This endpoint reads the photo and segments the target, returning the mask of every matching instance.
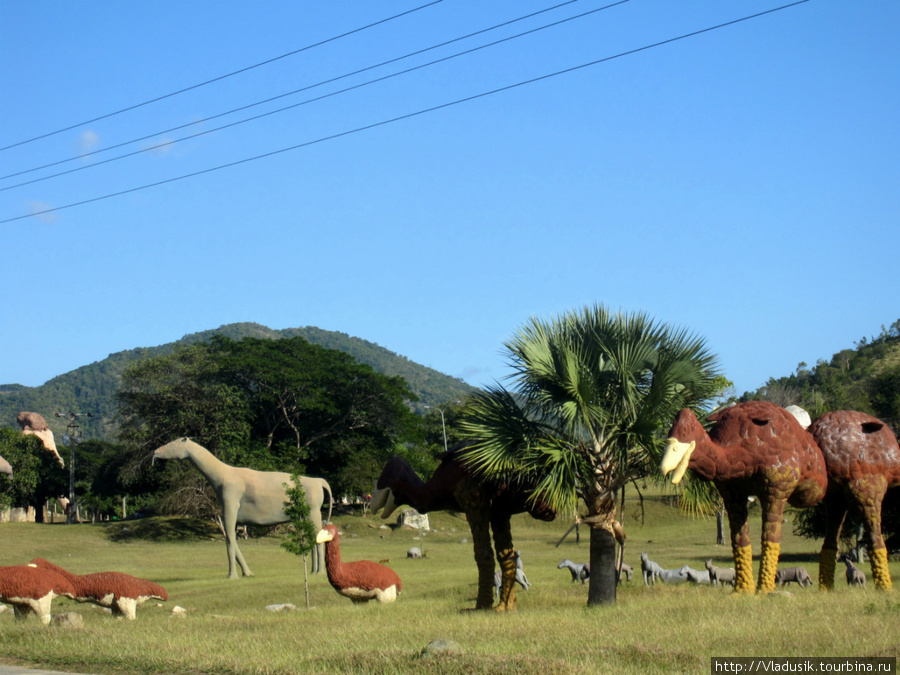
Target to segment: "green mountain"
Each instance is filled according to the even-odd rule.
[[[855,349],[845,349],[833,355],[830,360],[819,360],[812,368],[805,363],[799,364],[795,373],[778,378],[770,378],[764,386],[754,392],[745,393],[740,400],[762,399],[784,406],[796,404],[807,410],[813,419],[827,412],[835,410],[857,410],[877,417],[900,430],[900,319],[888,328],[882,327],[880,335],[870,338],[863,338],[855,344]]]
[[[0,385],[0,426],[16,426],[16,415],[21,411],[35,411],[44,416],[57,438],[66,433],[66,418],[55,418],[55,413],[90,412],[95,416],[89,420],[80,418],[83,437],[111,440],[115,431],[115,396],[123,372],[134,363],[155,356],[170,353],[176,345],[208,340],[217,333],[237,341],[246,337],[276,339],[300,336],[317,345],[346,352],[359,361],[386,375],[403,377],[420,400],[412,406],[418,410],[430,405],[438,405],[464,397],[476,389],[463,381],[418,364],[374,343],[342,333],[307,327],[277,330],[253,323],[234,323],[215,329],[187,335],[176,342],[154,347],[133,349],[112,354],[107,358],[56,377],[36,388],[17,385]]]

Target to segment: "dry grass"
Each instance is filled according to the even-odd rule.
[[[568,571],[556,569],[564,556],[583,563],[587,557],[587,541],[576,546],[573,535],[559,548],[554,547],[569,523],[541,523],[517,516],[513,529],[533,589],[519,593],[519,611],[506,615],[468,611],[474,604],[476,574],[466,522],[449,514],[431,514],[433,531],[421,542],[411,530],[380,530],[381,521],[345,515],[334,518],[344,533],[341,542],[344,559],[388,559],[404,581],[404,591],[397,604],[356,606],[334,593],[323,576],[311,577],[312,610],[305,610],[300,560],[283,551],[274,537],[244,542],[241,547],[256,576],[238,581],[226,581],[225,547],[221,541],[111,541],[106,526],[0,525],[0,564],[20,564],[40,555],[78,573],[114,569],[155,580],[169,589],[170,601],[161,607],[149,603],[139,608],[136,622],[115,621],[94,607],[57,599],[53,612],[76,611],[84,615],[84,631],[42,627],[36,620],[13,622],[10,611],[0,615],[0,661],[98,673],[215,673],[266,674],[308,672],[353,673],[597,673],[709,672],[710,656],[896,656],[900,650],[900,597],[840,585],[832,594],[795,588],[765,597],[737,597],[727,590],[681,586],[644,587],[639,578],[621,587],[615,607],[586,608],[587,587],[571,583]],[[714,545],[714,521],[686,519],[658,499],[648,503],[644,527],[635,520],[632,505],[623,517],[630,536],[625,558],[637,568],[642,549],[666,568],[687,563],[700,568],[706,558],[727,561],[728,550]],[[789,565],[803,564],[815,576],[814,556],[820,544],[787,535],[782,548]],[[418,654],[436,637],[459,642],[464,654],[424,661]],[[295,603],[299,611],[276,614],[265,611],[266,604]],[[425,547],[425,560],[405,559],[409,546]],[[172,617],[170,610],[177,604],[189,610],[184,618]]]

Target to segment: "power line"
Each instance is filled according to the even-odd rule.
[[[488,48],[597,13],[625,3],[631,0],[620,0],[614,3],[563,19],[485,44],[400,71],[313,98],[214,128],[204,130],[179,139],[165,141],[156,145],[127,153],[98,162],[0,188],[1,192],[81,171],[95,168],[116,161],[148,152],[177,143],[230,128],[302,106],[329,98],[422,69]],[[393,62],[406,57],[400,57],[384,63]],[[328,81],[330,82],[346,77],[342,76]],[[319,85],[312,85],[304,89],[309,89]],[[458,38],[450,42],[458,41],[465,38]],[[373,66],[363,70],[368,70],[378,66]],[[493,29],[485,29],[482,33]],[[229,113],[221,113],[220,117]]]
[[[576,2],[581,0],[567,0],[567,1],[541,10],[422,49],[335,77],[285,93],[223,112],[201,119],[83,154],[2,176],[0,181],[78,160],[83,160],[118,148],[207,122],[300,93],[419,55],[522,21]],[[37,181],[64,175],[71,172],[63,172],[0,189],[1,191],[23,186]],[[123,158],[169,145],[172,141],[121,156]],[[231,124],[182,138],[175,142],[234,126]],[[243,122],[251,121],[275,112],[279,112],[298,106],[291,106],[243,120]],[[611,5],[594,10],[588,13],[600,11],[616,5],[623,4],[630,0],[621,0]],[[411,71],[403,71],[390,77],[396,76]],[[420,67],[431,65],[440,61],[435,61]],[[92,167],[86,166],[76,170],[81,170]],[[342,93],[350,89],[346,89],[336,93]]]
[[[437,4],[444,0],[434,0],[426,4],[346,32],[341,34],[301,48],[240,69],[137,104],[50,132],[3,147],[0,147],[0,151],[4,151],[39,140],[127,112],[188,92],[251,70],[329,43],[407,15]]]
[[[302,143],[183,175],[73,203],[7,219],[0,220],[0,224],[3,224],[88,204],[199,176],[333,140],[455,106],[587,68],[710,32],[771,14],[809,2],[811,0],[798,0],[784,5],[674,37],[568,68],[420,110]]]

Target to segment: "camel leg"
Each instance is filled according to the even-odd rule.
[[[833,590],[839,538],[847,512],[847,505],[843,494],[832,485],[826,493],[825,501],[826,515],[826,524],[825,535],[822,548],[819,555],[819,571],[818,578],[820,590],[827,591]]]
[[[785,500],[779,496],[767,496],[761,500],[763,523],[761,554],[757,592],[762,593],[771,593],[775,588],[775,580],[780,552],[780,546],[782,531],[782,523]]]
[[[872,573],[877,589],[888,591],[892,590],[892,583],[887,562],[887,550],[882,534],[881,520],[882,502],[887,489],[887,481],[883,475],[868,475],[851,482],[847,487],[863,516],[868,538],[868,550]]]
[[[734,590],[738,593],[755,593],[755,585],[752,566],[752,548],[749,535],[748,508],[746,495],[719,491],[722,495],[729,521],[735,569],[735,581]]]
[[[495,499],[494,507],[491,518],[491,522],[497,558],[502,573],[501,578],[501,586],[498,605],[495,610],[499,612],[516,610],[516,562],[511,533],[510,516],[508,512],[497,504]]]
[[[488,610],[493,607],[494,591],[494,557],[490,534],[490,501],[477,486],[468,486],[456,497],[465,510],[473,538],[474,557],[478,571],[478,590],[476,604],[476,610]]]

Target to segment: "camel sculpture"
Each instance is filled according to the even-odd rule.
[[[253,576],[237,544],[236,529],[237,524],[273,525],[289,521],[284,509],[288,501],[285,485],[292,486],[293,482],[290,474],[282,472],[268,472],[230,466],[220,461],[207,450],[189,438],[181,438],[157,448],[153,454],[153,459],[189,459],[206,479],[216,493],[222,512],[229,566],[228,579],[238,578],[236,563],[240,565],[243,576]],[[318,532],[322,526],[321,511],[326,493],[329,501],[327,521],[331,518],[333,499],[329,484],[322,478],[299,477],[310,509],[309,519]],[[320,573],[325,571],[324,546],[319,544],[312,561],[312,573]]]
[[[332,524],[328,524],[317,533],[316,542],[324,545],[326,550],[325,559],[329,582],[337,592],[355,603],[365,603],[373,599],[382,603],[394,602],[402,589],[402,582],[394,570],[381,564],[370,561],[343,562],[340,554],[338,529]]]
[[[748,497],[755,496],[759,499],[763,517],[762,544],[758,591],[766,594],[774,590],[780,548],[783,511],[787,503],[796,507],[812,507],[824,497],[827,485],[825,462],[822,453],[794,416],[779,406],[763,401],[751,401],[735,405],[708,416],[715,423],[707,434],[691,410],[683,409],[676,416],[661,465],[663,476],[672,473],[672,483],[679,483],[689,468],[704,480],[712,480],[722,497],[729,518],[736,575],[735,591],[752,594],[754,588],[748,518]]]
[[[64,461],[58,452],[53,433],[42,416],[38,413],[22,411],[17,416],[17,422],[21,428],[23,434],[37,436],[42,442],[46,449],[54,454],[61,466],[65,466]]]
[[[849,504],[856,507],[863,517],[868,540],[868,551],[876,589],[892,590],[886,546],[881,532],[881,511],[883,499],[888,488],[900,485],[900,446],[894,433],[882,421],[863,413],[848,411],[835,411],[821,416],[808,429],[824,455],[828,479],[828,491],[826,495],[827,518],[825,538],[820,554],[819,585],[822,590],[833,589],[839,537]]]
[[[370,505],[373,514],[383,509],[381,517],[386,520],[399,505],[410,505],[421,513],[442,510],[460,511],[465,513],[472,533],[475,560],[478,571],[478,591],[475,609],[487,610],[493,607],[494,555],[491,543],[491,531],[502,574],[502,582],[497,611],[514,611],[516,603],[516,564],[510,524],[511,515],[527,511],[535,518],[547,521],[553,520],[556,514],[544,505],[528,500],[528,493],[509,486],[492,483],[475,477],[465,469],[459,458],[459,452],[464,446],[458,446],[441,455],[441,463],[426,484],[401,457],[395,456],[388,461],[377,481]]]

